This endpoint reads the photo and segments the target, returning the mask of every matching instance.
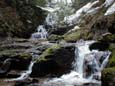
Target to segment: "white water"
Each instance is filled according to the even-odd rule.
[[[115,1],[112,6],[110,6],[104,15],[110,15],[114,13],[115,13]]]
[[[105,0],[104,4],[106,8],[107,7],[110,6],[114,1],[115,0]]]
[[[61,20],[58,19],[60,19],[58,15],[56,14],[61,14],[62,16],[62,14],[58,12],[62,12],[66,10],[63,10],[62,6],[64,5],[65,7],[68,3],[68,5],[72,3],[72,1],[70,0],[52,0],[46,4],[46,7],[42,7],[37,5],[36,7],[38,7],[42,9],[43,10],[48,12],[47,16],[44,22],[44,25],[37,26],[39,27],[37,29],[38,31],[32,34],[31,39],[47,39],[48,33],[46,29],[55,29],[56,28],[58,24]],[[45,28],[45,24],[47,27],[48,28]]]
[[[81,41],[76,43],[75,58],[75,62],[73,64],[74,69],[68,74],[66,74],[62,76],[59,78],[55,78],[51,80],[44,82],[43,86],[69,86],[82,85],[86,83],[95,83],[101,85],[101,80],[100,82],[101,74],[101,70],[103,70],[103,69],[107,64],[109,57],[111,53],[108,51],[100,51],[96,50],[90,51],[89,49],[89,45],[93,43],[95,41]],[[86,71],[86,68],[89,66],[90,68],[90,70],[87,69],[89,71]],[[101,64],[100,59],[102,59],[103,58],[102,62]],[[90,73],[90,75],[87,75],[87,73]]]
[[[37,32],[33,33],[31,37],[33,39],[46,39],[48,35],[48,34],[44,26],[42,25],[40,25],[39,27],[38,25]]]
[[[85,16],[86,13],[90,10],[92,10],[92,7],[96,4],[100,2],[98,0],[96,1],[92,2],[94,3],[90,2],[81,8],[77,11],[76,12],[75,14],[68,16],[65,17],[64,20],[66,23],[72,25],[80,22],[81,18],[81,17]]]
[[[33,61],[31,61],[30,66],[29,64],[28,70],[27,70],[22,73],[21,73],[20,77],[12,79],[8,79],[4,81],[22,81],[28,78],[32,71],[32,68],[35,62]]]

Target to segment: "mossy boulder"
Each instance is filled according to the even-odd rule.
[[[82,29],[69,33],[65,34],[64,36],[64,40],[68,42],[75,42],[80,39],[86,39],[84,40],[88,39],[86,40],[91,39],[92,39],[92,32],[91,34],[88,30]]]
[[[50,41],[61,41],[63,38],[63,36],[53,34],[49,36],[48,39]]]
[[[115,67],[110,67],[112,68],[107,68],[102,71],[102,86],[114,86],[115,84]]]
[[[41,56],[39,57],[38,62],[41,61],[46,61],[52,59],[52,55],[58,50],[62,47],[61,46],[57,44],[55,45],[54,45],[51,47],[45,50]]]
[[[112,53],[110,58],[108,66],[111,67],[115,67],[115,44],[113,44],[111,43],[109,47],[109,49]]]
[[[13,50],[9,49],[11,50],[8,50],[0,51],[0,63],[4,63],[5,59],[6,61],[8,58],[10,63],[11,61],[10,70],[26,70],[28,66],[29,65],[32,58],[32,56],[28,53],[23,53],[25,52],[21,53],[23,52],[19,53],[19,51]]]
[[[107,33],[103,35],[102,36],[100,40],[101,41],[106,42],[110,42],[111,44],[111,42],[115,43],[115,34]]]
[[[44,76],[49,74],[52,75],[63,75],[61,74],[65,73],[69,72],[72,67],[72,63],[74,59],[74,51],[75,47],[73,46],[68,46],[70,45],[64,46],[56,44],[49,48],[44,51],[43,54],[41,54],[34,66],[33,69],[31,76],[33,77]]]

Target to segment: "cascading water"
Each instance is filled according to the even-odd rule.
[[[73,62],[73,65],[74,69],[68,74],[66,74],[62,76],[59,78],[55,78],[51,80],[44,82],[43,86],[69,86],[82,85],[87,83],[91,83],[98,84],[98,86],[101,85],[101,80],[100,82],[101,74],[101,70],[103,70],[103,69],[107,64],[109,57],[111,53],[108,51],[100,51],[96,50],[90,51],[89,49],[89,45],[93,43],[95,41],[82,41],[84,40],[80,41],[76,43],[75,56],[75,62]]]
[[[38,25],[37,32],[32,34],[31,38],[34,39],[46,39],[48,35],[47,31],[46,30],[43,25],[40,25],[39,27]]]
[[[34,65],[34,63],[37,61],[35,60],[39,58],[39,56],[37,55],[32,54],[32,59],[30,63],[30,65],[29,65],[27,70],[22,72],[20,76],[18,78],[8,79],[4,81],[22,81],[26,79],[28,79],[29,75],[32,73],[32,69]]]
[[[48,12],[48,13],[45,19],[44,24],[45,25],[42,25],[38,26],[37,31],[38,32],[33,33],[31,37],[31,39],[46,39],[48,35],[47,29],[55,29],[60,22],[63,22],[63,17],[68,15],[69,14],[73,13],[73,9],[74,8],[70,9],[72,4],[72,0],[51,0],[47,1],[47,3],[45,7],[42,7],[37,5],[36,7],[41,8],[43,10]]]
[[[32,68],[35,62],[31,61],[30,66],[29,64],[28,70],[27,70],[22,73],[21,73],[20,77],[12,79],[6,80],[4,81],[20,81],[24,80],[28,78],[32,71]]]

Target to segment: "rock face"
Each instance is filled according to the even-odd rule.
[[[14,37],[29,38],[31,34],[31,33],[35,32],[36,28],[38,25],[43,23],[44,17],[45,16],[42,10],[38,8],[35,7],[34,4],[31,3],[25,0],[20,0],[22,1],[16,0],[1,0],[0,3],[0,37],[12,36]]]
[[[114,13],[113,15],[102,17],[101,17],[96,21],[94,25],[92,25],[91,30],[94,35],[93,36],[94,39],[100,38],[98,37],[101,36],[106,33],[109,32],[113,34],[115,33],[114,30],[115,30],[115,26],[114,21],[115,23],[114,17],[115,19]]]
[[[63,73],[67,73],[69,70],[70,72],[71,66],[72,68],[71,63],[73,62],[74,58],[74,47],[72,44],[71,46],[69,45],[64,46],[60,45],[53,45],[53,46],[49,48],[45,51],[43,53],[40,57],[40,59],[38,59],[37,64],[36,62],[33,68],[32,74],[31,75],[32,77],[43,76],[50,74],[53,75],[62,75]]]
[[[25,51],[29,49],[32,47],[31,43],[27,43],[29,42],[25,39],[17,40],[14,41],[14,39],[11,40],[11,39],[8,40],[7,38],[4,42],[3,40],[1,41],[0,42],[0,76],[7,75],[7,73],[8,73],[13,70],[17,70],[21,71],[22,70],[26,70],[28,68],[28,64],[29,65],[32,58],[31,54],[28,52]]]

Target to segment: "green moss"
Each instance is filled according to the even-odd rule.
[[[52,55],[59,49],[61,48],[61,46],[57,44],[56,44],[51,47],[45,50],[42,55],[41,55],[37,61],[39,62],[40,61],[45,61],[50,60]]]
[[[89,32],[86,37],[88,37],[85,39],[91,40],[93,37],[93,33]]]
[[[112,81],[113,77],[114,79],[115,73],[115,67],[110,67],[112,68],[107,68],[102,71],[102,76],[103,80],[108,81]]]
[[[48,38],[48,40],[53,41],[59,41],[63,39],[63,36],[57,35],[52,34],[52,36],[51,34]]]
[[[109,66],[111,67],[115,67],[115,49],[114,51],[113,49],[112,54],[109,61]]]
[[[27,53],[23,53],[21,54],[20,54],[19,58],[28,59],[32,58],[31,54]]]
[[[72,42],[70,41],[76,41],[81,38],[81,31],[75,31],[77,32],[73,32],[69,34],[65,34],[64,36],[64,40]]]
[[[19,50],[14,49],[10,50],[12,49],[8,50],[0,51],[0,58],[4,58],[4,56],[7,57],[14,57],[26,59],[32,58],[32,56],[28,53],[22,53],[20,52],[19,54]]]
[[[68,34],[66,34],[64,35],[64,39],[69,42],[75,42],[80,39],[86,39],[84,40],[92,39],[93,36],[92,33],[91,33],[87,30],[82,29],[75,31]]]
[[[115,67],[115,44],[110,44],[109,49],[112,53],[110,58],[108,66],[109,64],[109,67]]]
[[[115,40],[115,35],[113,34],[108,34],[104,35],[100,40],[102,41],[109,42],[114,42]]]

